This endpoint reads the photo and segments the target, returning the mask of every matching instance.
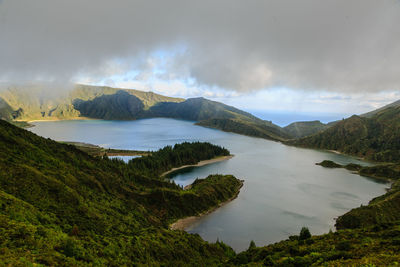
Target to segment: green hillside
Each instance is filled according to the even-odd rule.
[[[93,100],[85,101],[78,99],[74,100],[74,108],[79,111],[82,116],[92,118],[110,120],[127,120],[136,119],[140,113],[142,113],[144,109],[144,104],[139,98],[124,91],[119,91],[114,94],[110,95],[104,95],[97,97]]]
[[[168,224],[177,219],[203,212],[234,196],[241,186],[241,182],[232,176],[214,175],[196,182],[190,190],[184,190],[174,184],[159,178],[157,174],[163,167],[156,165],[135,163],[134,159],[128,165],[119,160],[110,160],[106,158],[94,158],[70,145],[65,145],[39,137],[29,132],[0,121],[0,236],[0,265],[26,265],[30,262],[47,265],[112,265],[116,266],[136,264],[173,264],[210,265],[214,262],[223,262],[233,251],[222,244],[207,244],[197,235],[191,235],[184,232],[167,230]],[[154,153],[150,162],[162,162],[162,166],[178,166],[187,162],[177,160],[181,154],[191,155],[192,146],[203,151],[203,155],[193,155],[191,162],[228,153],[224,149],[205,143],[186,143]]]
[[[212,118],[222,118],[231,119],[235,118],[248,120],[253,121],[258,121],[259,119],[249,113],[240,110],[230,106],[217,102],[205,99],[205,98],[200,97],[198,98],[190,98],[183,102],[177,103],[160,103],[150,108],[149,112],[146,116],[153,117],[164,117],[179,118],[187,120],[198,121],[206,120]]]
[[[288,142],[288,144],[305,147],[314,148],[334,150],[376,161],[387,162],[400,162],[400,107],[389,107],[377,113],[369,118],[357,116],[355,115],[347,119],[340,121],[333,126],[322,132],[311,136]]]
[[[45,84],[32,84],[34,85],[12,86],[3,86],[0,91],[0,101],[6,103],[13,110],[9,110],[6,117],[22,121],[39,120],[69,119],[83,117],[95,109],[92,105],[98,103],[105,105],[112,97],[104,99],[104,96],[116,95],[118,97],[121,91],[126,93],[132,98],[136,98],[140,100],[143,109],[147,109],[160,102],[180,102],[184,99],[167,97],[150,92],[144,92],[136,90],[113,88],[109,87],[83,85],[77,84],[70,88],[58,88]],[[101,98],[93,103],[90,108],[86,107],[84,116],[76,107],[76,104],[91,101],[98,98]],[[107,114],[116,115],[115,105],[111,107],[112,112]],[[111,117],[109,119],[119,119]],[[104,106],[98,109],[104,109]],[[126,112],[132,112],[132,109]],[[104,115],[102,114],[95,114],[96,115]]]
[[[322,131],[330,127],[329,125],[322,123],[321,122],[317,120],[318,121],[312,121],[296,122],[292,123],[287,126],[283,128],[286,132],[286,133],[294,138],[300,138],[312,135]]]
[[[400,100],[394,102],[377,109],[363,114],[359,116],[364,117],[370,118],[372,117],[378,113],[388,108],[393,107],[393,108],[400,107]]]
[[[300,235],[291,236],[286,240],[278,242],[272,245],[261,247],[249,246],[249,249],[240,253],[230,260],[228,264],[239,266],[333,266],[397,266],[400,260],[400,252],[399,248],[400,240],[400,230],[399,221],[396,222],[359,229],[351,229],[341,230],[318,236],[313,236],[309,237],[303,233],[307,233],[307,228],[304,232],[299,229]]]
[[[279,141],[283,141],[292,138],[288,134],[284,132],[281,128],[268,121],[252,121],[237,119],[228,119],[212,118],[214,119],[204,120],[197,123],[196,124],[201,126],[219,129],[224,131],[236,133],[249,136],[263,138],[271,140]]]

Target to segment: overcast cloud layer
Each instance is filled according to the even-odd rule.
[[[0,79],[14,81],[39,79],[72,80],[82,76],[93,77],[105,77],[124,73],[135,69],[139,71],[138,80],[144,75],[155,75],[159,78],[190,80],[198,85],[243,91],[248,91],[280,86],[294,89],[351,92],[398,90],[400,86],[400,0],[304,0],[300,1],[278,0],[204,0],[198,1],[110,0],[0,0]],[[149,59],[157,55],[161,62],[155,63]]]

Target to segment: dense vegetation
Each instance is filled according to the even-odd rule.
[[[74,108],[79,111],[81,115],[85,117],[102,119],[109,120],[127,120],[131,119],[136,118],[139,113],[144,109],[144,105],[139,98],[124,91],[119,91],[115,94],[111,95],[103,95],[96,98],[92,100],[85,101],[78,99],[74,101]]]
[[[288,144],[305,147],[327,149],[334,150],[376,161],[385,162],[400,162],[400,107],[390,107],[378,112],[370,118],[355,116],[355,115],[338,123],[322,132],[302,139],[289,141]]]
[[[94,158],[70,145],[66,145],[42,138],[0,120],[0,229],[0,265],[26,265],[30,262],[52,265],[81,265],[92,264],[120,266],[134,263],[184,265],[211,265],[216,262],[224,262],[234,252],[222,243],[208,244],[198,236],[167,229],[168,225],[176,219],[201,213],[236,195],[242,183],[232,176],[213,176],[197,181],[190,190],[184,190],[172,183],[156,177],[157,170],[144,172],[135,168],[133,164],[126,164],[121,160],[102,158]],[[183,146],[190,147],[190,143]]]
[[[204,120],[197,123],[197,125],[214,128],[229,132],[232,132],[244,135],[263,138],[271,140],[280,141],[286,140],[290,138],[290,136],[284,132],[281,128],[275,125],[268,121],[248,121],[237,119],[222,119],[216,118],[214,119]]]
[[[288,240],[282,241],[275,244],[263,247],[251,247],[246,251],[239,253],[237,256],[230,260],[230,264],[244,266],[397,266],[400,260],[400,226],[399,222],[394,222],[373,227],[369,227],[360,229],[352,229],[340,230],[319,236],[313,236],[309,238],[301,238],[301,232],[299,236],[290,236]]]
[[[148,156],[135,159],[128,163],[129,167],[149,176],[158,176],[173,168],[186,165],[192,165],[204,160],[211,159],[217,157],[226,156],[231,155],[227,149],[207,143],[201,142],[195,142],[191,143],[185,142],[180,144],[176,144],[173,146],[167,146],[157,151],[152,153]]]
[[[371,117],[372,117],[378,113],[388,108],[393,108],[400,107],[400,100],[398,100],[396,101],[391,103],[375,110],[365,113],[359,116],[364,117],[370,118]]]

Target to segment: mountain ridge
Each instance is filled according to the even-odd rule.
[[[370,117],[363,117],[355,115],[338,122],[331,127],[319,133],[306,137],[295,140],[288,141],[286,144],[304,147],[333,150],[375,161],[382,162],[400,162],[400,107],[395,107],[391,106],[379,111]]]
[[[130,89],[123,89],[100,86],[93,86],[77,84],[74,89],[61,96],[51,97],[46,96],[40,87],[33,87],[28,91],[18,87],[11,87],[0,92],[0,117],[9,121],[34,120],[73,119],[83,119],[90,118],[112,120],[132,120],[157,117],[163,117],[196,121],[199,125],[278,141],[286,140],[292,137],[278,126],[270,122],[262,120],[249,113],[225,104],[199,97],[186,99],[168,97],[149,92]],[[235,127],[225,126],[234,124]]]

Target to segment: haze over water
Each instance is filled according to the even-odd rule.
[[[228,148],[235,156],[230,160],[201,167],[188,169],[175,173],[173,179],[183,186],[191,183],[198,177],[202,178],[214,173],[225,174],[232,174],[245,181],[238,198],[210,214],[201,218],[198,222],[187,229],[190,233],[199,233],[205,240],[214,241],[218,238],[239,251],[246,249],[252,239],[258,245],[269,244],[286,238],[290,235],[298,234],[302,226],[308,226],[312,234],[321,234],[334,229],[334,218],[351,209],[367,203],[374,197],[383,194],[388,185],[353,174],[343,169],[327,169],[314,164],[326,159],[343,164],[350,163],[366,164],[354,158],[328,152],[290,147],[276,142],[234,134],[197,126],[192,122],[169,119],[157,118],[133,121],[105,121],[99,120],[77,121],[37,122],[31,131],[39,135],[61,141],[76,141],[96,144],[104,147],[143,150],[156,150],[167,145],[189,141],[206,141]]]

